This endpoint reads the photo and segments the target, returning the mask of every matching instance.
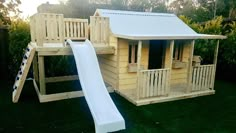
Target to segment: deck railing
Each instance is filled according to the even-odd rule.
[[[153,70],[142,70],[140,71],[139,84],[139,98],[147,98],[159,96],[167,96],[169,92],[170,84],[169,86],[169,81],[170,69],[155,69]]]
[[[83,40],[87,38],[88,38],[88,21],[87,19],[83,19],[65,18],[62,14],[42,13],[38,13],[32,16],[31,15],[30,21],[31,41],[33,42],[37,42],[37,45],[42,46],[44,42],[45,43],[64,43],[65,39]]]
[[[213,65],[201,65],[199,66],[195,66],[193,67],[192,80],[192,91],[197,91],[209,89],[213,89],[215,76],[215,66]]]
[[[98,45],[101,44],[101,45],[105,45],[109,43],[109,18],[107,17],[101,17],[95,16],[91,16],[90,19],[90,38],[91,42],[92,42]]]
[[[43,43],[48,43],[48,42],[52,43],[57,42],[63,42],[63,28],[62,30],[63,24],[63,15],[61,14],[57,14],[39,13],[41,14],[36,14],[32,16],[31,15],[30,22],[31,40],[33,42],[37,42],[38,45],[43,45]]]
[[[81,39],[86,40],[84,39],[88,38],[88,20],[86,19],[76,19],[68,18],[64,18],[64,38],[67,39]]]

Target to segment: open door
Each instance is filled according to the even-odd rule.
[[[158,69],[163,68],[164,60],[164,56],[165,52],[164,51],[164,47],[166,43],[166,41],[164,40],[152,40],[150,41],[149,52],[149,62],[148,69]]]

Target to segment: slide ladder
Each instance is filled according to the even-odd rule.
[[[124,129],[125,129],[125,122],[123,118],[113,102],[108,92],[103,80],[99,66],[96,54],[94,48],[89,40],[87,40],[84,42],[72,42],[71,40],[67,40],[71,47],[73,52],[76,63],[77,68],[80,82],[82,87],[83,92],[88,105],[94,120],[96,133],[101,133],[117,131]]]
[[[21,65],[17,75],[15,79],[15,82],[13,86],[12,101],[15,103],[19,102],[18,101],[23,87],[29,70],[33,59],[35,54],[35,48],[30,45],[28,45],[25,51],[24,57],[23,57]]]

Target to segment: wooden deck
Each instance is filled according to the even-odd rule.
[[[136,90],[134,89],[130,89],[116,90],[117,93],[121,95],[121,96],[125,98],[132,103],[138,106],[143,105],[151,104],[154,103],[158,103],[170,101],[185,99],[189,98],[193,98],[195,97],[208,95],[215,94],[215,90],[207,89],[203,89],[200,91],[195,91],[188,93],[186,93],[186,89],[183,85],[182,88],[180,85],[179,87],[173,86],[170,88],[170,92],[168,96],[162,96],[146,98],[141,99],[137,100],[136,96]]]
[[[189,75],[189,81],[185,83],[178,83],[172,84],[168,81],[170,81],[170,70],[169,68],[161,69],[145,70],[141,70],[139,74],[137,90],[135,87],[130,89],[125,89],[120,88],[117,92],[122,96],[127,99],[134,104],[138,106],[148,104],[162,102],[177,100],[182,99],[196,97],[198,96],[214,94],[216,92],[213,90],[214,82],[214,78],[215,68],[214,64],[210,64],[208,65],[204,65],[194,66],[191,75],[192,73],[191,78]]]
[[[36,43],[31,43],[32,46],[36,47],[36,51],[37,51],[39,56],[49,56],[66,55],[71,55],[73,54],[72,51],[71,47],[69,45],[63,46],[63,43],[45,43],[43,47],[37,46]],[[115,48],[112,46],[94,46],[95,50],[97,54],[114,54],[115,52]]]

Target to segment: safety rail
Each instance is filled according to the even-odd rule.
[[[67,39],[80,39],[84,40],[88,38],[88,20],[86,19],[80,19],[64,18],[64,38]]]
[[[91,42],[97,45],[107,45],[109,42],[109,18],[107,17],[101,17],[95,16],[91,16],[90,19],[90,38]]]
[[[166,69],[162,69],[146,70],[142,70],[140,71],[139,84],[139,98],[148,98],[158,96],[167,96],[169,92],[170,87],[169,82],[170,69],[168,68]]]
[[[41,13],[38,13],[30,17],[30,21],[31,41],[33,42],[37,42],[36,44],[39,46],[43,46],[44,43],[64,43],[65,39],[82,40],[84,40],[88,38],[88,19],[84,19],[64,18],[63,14],[42,13]]]
[[[192,91],[198,91],[206,89],[213,89],[215,76],[215,65],[211,64],[213,65],[206,65],[194,66],[193,69],[192,74],[193,72],[192,77]]]

